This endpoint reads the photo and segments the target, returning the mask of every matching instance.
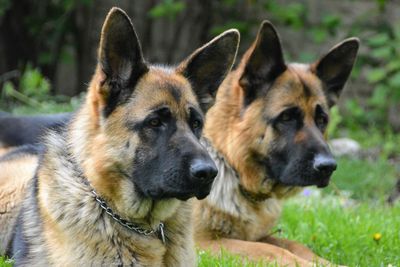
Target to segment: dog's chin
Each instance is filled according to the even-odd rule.
[[[190,198],[195,197],[199,200],[206,198],[209,194],[210,192],[210,188],[205,188],[203,189],[202,189],[194,191],[181,194],[180,194],[177,196],[176,197],[177,199],[185,201],[189,199]]]
[[[303,187],[312,186],[316,186],[319,188],[323,188],[328,186],[330,181],[330,176],[326,176],[328,177],[318,177],[314,178],[304,177],[298,177],[292,178],[294,177],[287,178],[283,177],[279,179],[278,180],[279,183],[284,185],[287,186],[294,186]]]
[[[210,191],[208,190],[209,191],[198,192],[195,197],[199,200],[201,200],[205,198],[209,195]]]
[[[319,179],[317,184],[315,185],[319,188],[324,188],[328,186],[330,181],[330,177],[325,177],[327,178],[321,178]]]
[[[182,201],[186,201],[191,198],[195,197],[200,200],[205,198],[206,197],[207,197],[210,192],[210,188],[204,188],[206,189],[192,190],[182,190],[178,191],[174,190],[168,191],[158,191],[156,194],[153,190],[146,193],[147,197],[148,197],[155,200],[159,200],[175,198]]]

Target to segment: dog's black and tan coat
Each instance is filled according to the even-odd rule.
[[[302,186],[315,185],[322,187],[327,185],[336,165],[325,139],[330,107],[336,103],[345,83],[349,76],[358,51],[359,41],[355,38],[347,39],[333,48],[329,53],[313,64],[285,64],[279,38],[272,24],[266,21],[261,26],[255,41],[243,57],[236,70],[232,71],[219,88],[215,105],[208,111],[204,131],[205,142],[219,169],[219,173],[209,196],[204,200],[196,202],[194,213],[195,233],[197,241],[202,248],[218,252],[221,247],[233,252],[255,259],[274,261],[292,266],[311,266],[313,260],[326,261],[319,259],[307,248],[292,241],[275,238],[269,235],[281,212],[281,199],[295,193]]]
[[[194,266],[196,261],[192,232],[190,198],[195,197],[200,199],[207,196],[217,172],[216,166],[199,140],[202,129],[204,113],[213,102],[216,90],[233,64],[238,44],[239,34],[234,30],[227,31],[196,51],[175,68],[148,65],[143,59],[140,45],[129,18],[121,9],[113,8],[108,15],[102,30],[97,68],[90,84],[85,102],[62,131],[50,131],[45,139],[45,149],[34,178],[16,182],[17,176],[1,177],[0,192],[5,188],[9,189],[7,198],[1,198],[0,206],[5,212],[0,217],[0,243],[2,251],[15,259],[15,266]],[[11,165],[9,157],[0,162],[1,168]],[[128,229],[128,224],[138,229]],[[37,167],[34,161],[31,166]]]

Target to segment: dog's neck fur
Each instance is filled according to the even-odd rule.
[[[217,165],[219,172],[215,180],[209,196],[205,199],[201,201],[196,201],[197,206],[194,210],[196,218],[203,218],[195,222],[195,232],[197,239],[210,238],[227,237],[248,240],[257,240],[267,235],[269,231],[274,225],[281,212],[281,208],[280,201],[276,198],[269,198],[262,201],[255,202],[250,200],[240,192],[240,183],[239,178],[236,172],[219,152],[213,146],[208,140],[203,139],[202,142]]]

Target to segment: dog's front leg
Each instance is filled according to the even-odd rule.
[[[235,255],[239,255],[252,261],[260,261],[275,262],[279,264],[279,266],[308,267],[314,266],[313,263],[302,258],[297,256],[289,251],[280,247],[265,243],[261,242],[256,242],[233,239],[222,238],[217,240],[208,240],[198,241],[197,244],[200,248],[206,251],[210,251],[214,255],[220,255],[221,251],[225,250]]]
[[[262,242],[277,246],[281,248],[285,249],[298,256],[308,261],[313,262],[320,264],[324,266],[341,266],[332,263],[322,258],[317,255],[310,249],[304,245],[299,243],[298,242],[286,239],[273,237],[271,236],[267,236],[263,238],[258,241]]]

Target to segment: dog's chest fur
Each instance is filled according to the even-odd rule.
[[[232,168],[216,150],[207,141],[203,143],[207,148],[211,156],[214,160],[219,170],[218,176],[215,179],[211,193],[205,200],[200,201],[196,201],[194,212],[195,235],[197,239],[210,238],[227,237],[254,241],[264,237],[269,234],[271,229],[275,224],[281,213],[281,204],[279,200],[275,198],[266,199],[265,201],[255,203],[251,202],[242,195],[239,189],[239,179],[236,173]]]
[[[193,249],[192,232],[190,225],[190,203],[182,201],[173,215],[164,221],[165,227],[166,245],[156,236],[146,236],[138,234],[121,226],[102,210],[92,195],[90,186],[81,181],[77,170],[65,154],[66,141],[59,137],[50,139],[52,143],[45,155],[44,163],[38,172],[38,178],[33,179],[30,193],[24,202],[18,229],[16,244],[20,242],[15,251],[16,265],[23,266],[121,266],[195,266],[195,257]]]

